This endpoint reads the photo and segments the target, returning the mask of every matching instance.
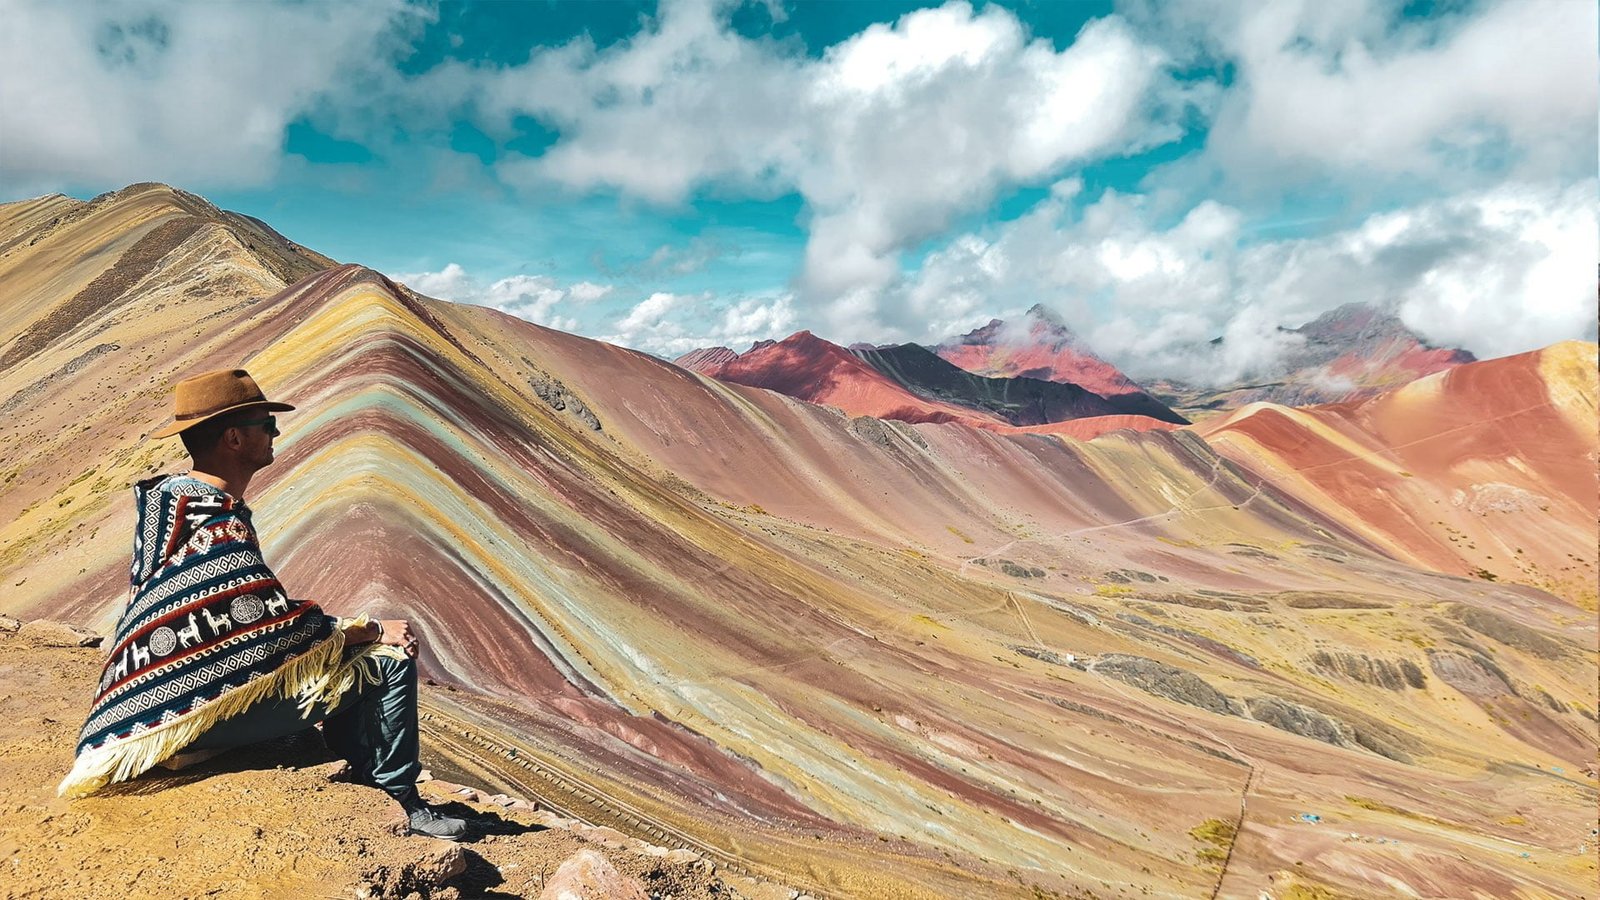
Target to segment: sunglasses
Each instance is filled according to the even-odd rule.
[[[260,419],[241,421],[235,424],[238,427],[263,426],[266,433],[270,436],[279,436],[280,433],[276,425],[276,420],[275,416],[269,416]]]

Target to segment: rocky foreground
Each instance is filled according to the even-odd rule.
[[[790,900],[798,891],[724,872],[692,851],[662,848],[538,809],[535,804],[432,779],[420,787],[431,800],[474,822],[474,839],[464,845],[404,835],[400,810],[379,792],[339,781],[341,767],[313,735],[228,754],[177,774],[160,770],[92,797],[71,802],[55,797],[55,785],[69,764],[77,728],[100,662],[96,636],[60,623],[0,618],[0,898],[199,898],[203,897],[390,898],[524,897],[551,900],[735,898]]]

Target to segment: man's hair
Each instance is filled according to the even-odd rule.
[[[208,455],[216,448],[224,431],[260,412],[260,409],[247,409],[224,414],[178,433],[186,450],[192,458],[198,460],[203,456]]]

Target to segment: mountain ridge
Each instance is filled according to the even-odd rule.
[[[1026,311],[1027,334],[1025,340],[1007,334],[1007,323],[997,318],[963,335],[946,340],[933,348],[938,355],[955,365],[978,374],[1006,377],[1025,377],[1075,384],[1106,398],[1124,412],[1183,424],[1187,420],[1086,346],[1070,328],[1042,304],[1035,304]]]
[[[1110,430],[1170,428],[1184,420],[1163,408],[1163,420],[1130,413],[1126,408],[1076,386],[1028,378],[991,378],[964,371],[917,344],[909,344],[847,350],[803,330],[776,342],[758,342],[742,355],[725,348],[705,348],[680,356],[674,363],[718,380],[768,389],[806,401],[839,407],[847,413],[915,423],[955,423],[1008,433],[1027,431],[1093,437]]]

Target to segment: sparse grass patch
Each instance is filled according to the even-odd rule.
[[[1096,586],[1095,591],[1096,595],[1101,597],[1110,598],[1128,596],[1134,594],[1134,589],[1128,586],[1112,584],[1101,584]]]
[[[1453,824],[1440,819],[1395,806],[1378,800],[1350,795],[1346,795],[1345,800],[1358,808],[1395,815],[1408,819],[1448,828],[1456,828]]]
[[[946,525],[947,530],[967,544],[973,544],[976,542],[961,530],[952,525]]]
[[[1206,820],[1189,831],[1189,836],[1206,845],[1196,852],[1196,857],[1202,860],[1220,865],[1227,860],[1229,851],[1237,835],[1237,829],[1234,823],[1213,818]]]
[[[1296,883],[1291,885],[1279,895],[1284,900],[1348,900],[1350,895],[1337,892],[1320,885]]]

